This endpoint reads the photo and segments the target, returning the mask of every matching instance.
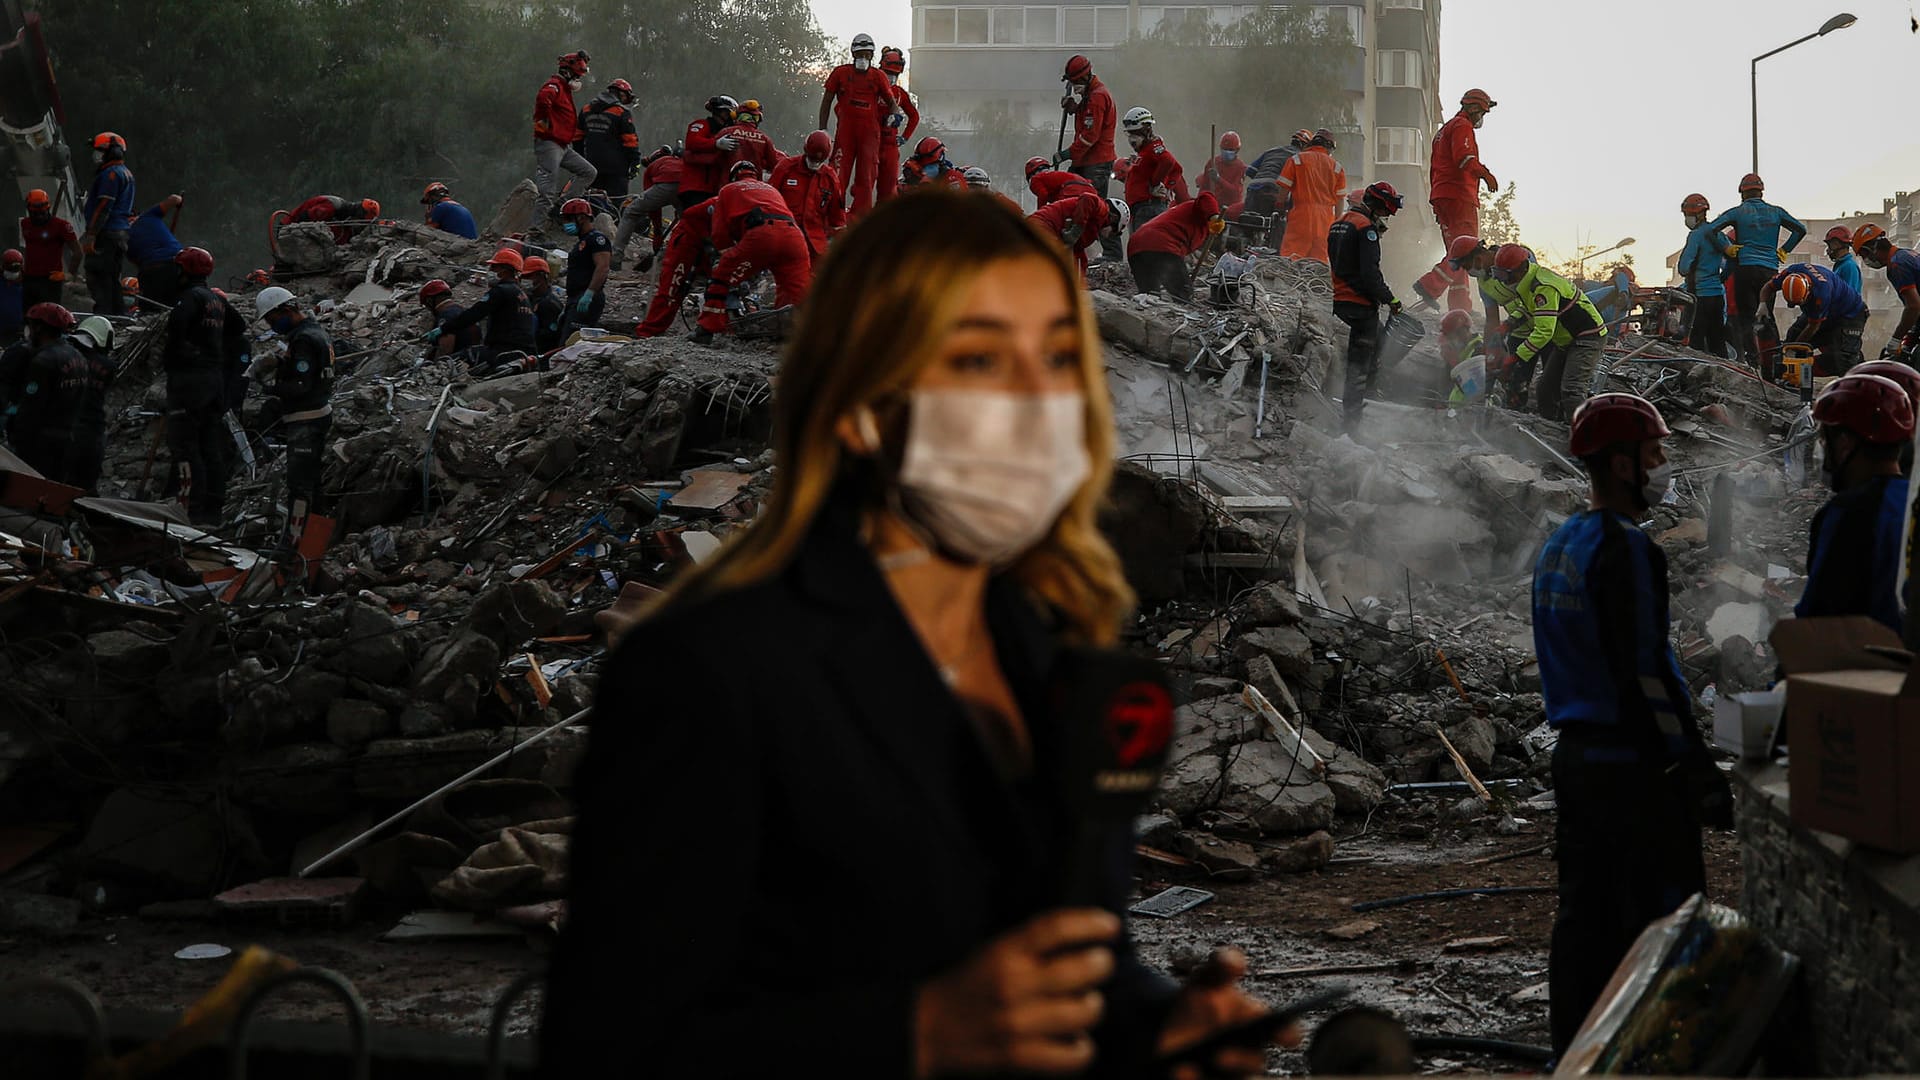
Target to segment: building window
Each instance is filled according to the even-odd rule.
[[[1424,0],[1381,0],[1381,6],[1383,10],[1403,9],[1408,10],[1424,10]]]
[[[1421,54],[1412,50],[1380,50],[1377,55],[1377,86],[1385,88],[1421,88],[1423,67]]]
[[[1058,8],[1048,7],[1027,8],[1025,13],[1026,33],[1026,43],[1032,45],[1045,45],[1049,46],[1058,44]]]
[[[949,45],[955,43],[955,9],[943,7],[922,9],[923,27],[922,40],[926,45]]]
[[[1339,28],[1344,26],[1354,43],[1364,45],[1366,39],[1364,29],[1364,9],[1358,6],[1341,4],[1323,5],[1320,12],[1323,23],[1328,30],[1337,32]]]
[[[1104,6],[1100,7],[1069,7],[1065,9],[1064,45],[1110,45],[1122,43],[1127,37],[1128,8],[1121,6]]]
[[[1379,165],[1393,165],[1422,166],[1426,164],[1427,144],[1421,129],[1402,127],[1380,127],[1375,129],[1375,163]]]
[[[957,19],[956,43],[961,44],[987,44],[989,40],[989,9],[977,7],[965,7],[956,9]]]
[[[1098,35],[1098,44],[1118,44],[1124,42],[1128,35],[1128,7],[1100,7],[1098,11],[1097,29]]]
[[[995,45],[1020,44],[1025,43],[1024,8],[995,8],[992,12],[992,40]]]

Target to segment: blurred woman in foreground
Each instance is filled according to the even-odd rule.
[[[1108,480],[1113,441],[1104,370],[1090,305],[1064,252],[989,195],[931,193],[884,202],[837,242],[821,268],[782,364],[775,403],[776,486],[759,518],[632,629],[606,665],[582,770],[569,922],[555,954],[542,1051],[550,1075],[597,1075],[615,1061],[647,1076],[1167,1075],[1159,1057],[1264,1010],[1234,987],[1245,961],[1226,953],[1184,990],[1135,961],[1123,928],[1129,829],[1113,829],[1102,907],[1056,908],[1052,888],[1079,824],[1067,805],[1052,663],[1066,645],[1112,646],[1132,598],[1094,517]],[[1240,1049],[1215,1060],[1231,1072],[1260,1071],[1265,1051]]]

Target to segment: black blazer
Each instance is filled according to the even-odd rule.
[[[997,580],[989,590],[989,616],[1001,664],[1022,707],[1036,751],[1032,783],[1005,784],[861,542],[849,499],[830,502],[791,565],[776,579],[673,611],[634,628],[604,667],[586,758],[575,781],[580,816],[574,842],[568,923],[555,949],[542,1033],[544,1071],[553,1076],[601,1075],[614,1063],[628,1076],[764,1076],[767,1069],[840,1077],[910,1076],[913,988],[958,964],[998,934],[1056,906],[1076,824],[1060,797],[1060,738],[1044,702],[1057,639],[1038,610],[1013,583]],[[1123,948],[1100,1030],[1095,1076],[1153,1075],[1146,1063],[1175,989]],[[1119,912],[1130,891],[1131,829],[1102,833],[1106,905]]]

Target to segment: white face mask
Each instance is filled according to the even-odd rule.
[[[902,510],[944,551],[962,559],[999,566],[1010,563],[1045,537],[1092,470],[1085,443],[1084,397],[1081,393],[1035,394],[948,389],[912,392],[907,440],[898,476]]]
[[[1661,505],[1671,490],[1672,467],[1670,462],[1663,462],[1660,466],[1648,471],[1646,481],[1641,490],[1641,494],[1649,508]]]
[[[1482,128],[1486,115],[1484,111],[1472,117],[1471,120],[1472,127],[1476,130]]]
[[[1127,141],[1132,148],[1138,149],[1144,145],[1147,141],[1147,136],[1140,133],[1129,133],[1126,137]]]
[[[577,92],[581,90],[584,84],[584,80],[579,78],[573,78],[568,83],[570,90]]]
[[[864,72],[870,68],[871,60],[866,57],[854,57],[853,65],[857,71]]]
[[[809,158],[803,160],[808,171],[819,171],[826,163],[825,159],[817,161]]]

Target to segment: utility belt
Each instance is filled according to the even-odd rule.
[[[743,219],[741,228],[743,232],[771,223],[785,223],[791,225],[795,225],[795,219],[790,216],[771,213],[765,210],[756,208],[750,211]]]

